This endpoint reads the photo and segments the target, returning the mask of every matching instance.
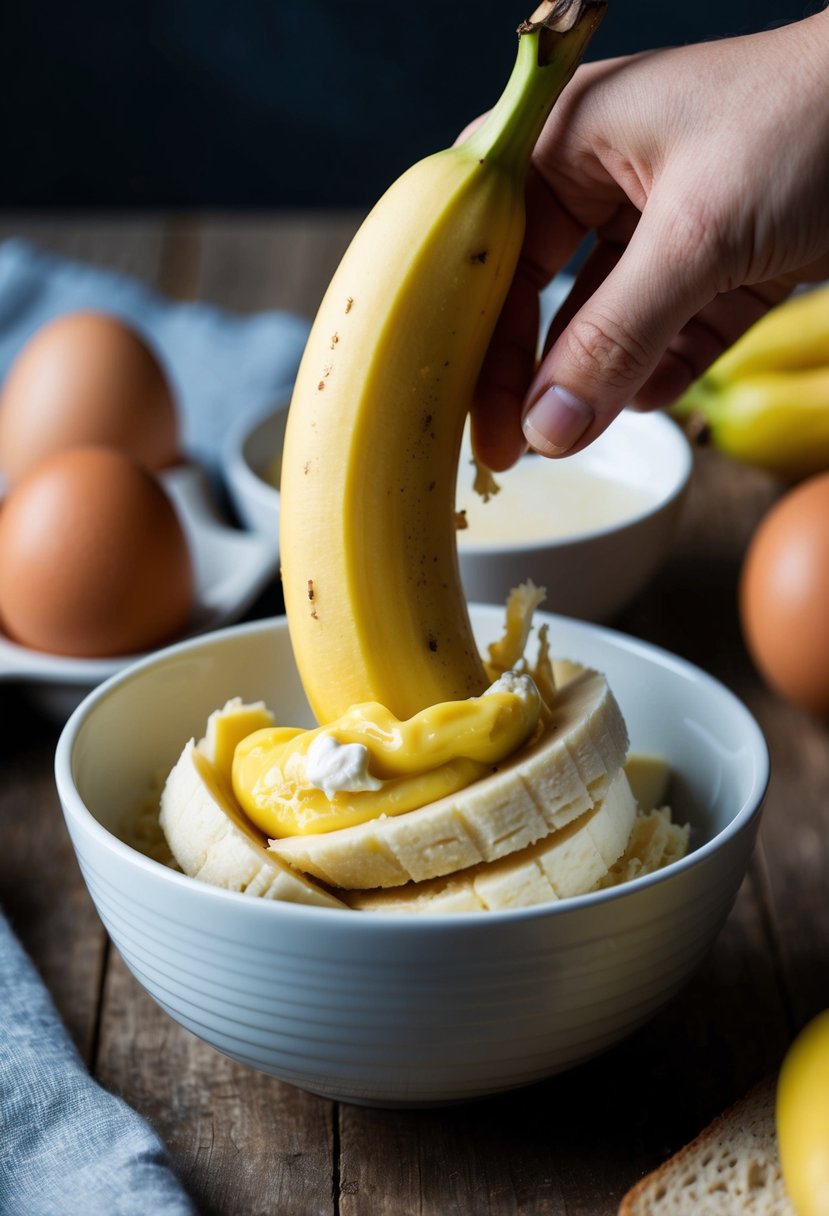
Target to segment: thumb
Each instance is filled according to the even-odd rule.
[[[687,323],[716,293],[719,268],[702,224],[696,226],[686,212],[678,222],[677,209],[662,215],[652,196],[622,257],[615,251],[591,260],[593,277],[598,265],[613,266],[563,328],[538,368],[525,400],[523,430],[529,446],[547,456],[557,456],[578,451],[594,440],[632,399],[654,371],[670,343]]]

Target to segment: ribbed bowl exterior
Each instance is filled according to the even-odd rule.
[[[155,771],[170,767],[187,738],[202,729],[208,712],[235,694],[252,700],[269,688],[277,690],[288,722],[307,711],[292,661],[285,621],[233,627],[142,661],[92,693],[69,720],[58,743],[56,778],[67,825],[89,892],[109,934],[136,978],[172,1018],[226,1055],[312,1092],[358,1104],[416,1106],[471,1099],[539,1080],[598,1054],[645,1022],[678,991],[709,949],[732,905],[753,846],[768,775],[768,754],[756,723],[731,694],[703,673],[645,644],[578,622],[548,617],[564,653],[587,658],[607,674],[633,732],[676,765],[675,795],[692,819],[694,847],[687,857],[663,871],[614,890],[518,911],[428,917],[354,912],[260,900],[207,886],[148,859],[118,839],[116,827]],[[483,640],[500,632],[501,612],[479,606],[472,619]]]
[[[409,1106],[463,1100],[526,1084],[567,1068],[607,1048],[650,1018],[682,985],[710,947],[732,903],[747,861],[750,833],[709,855],[694,869],[597,902],[502,916],[483,927],[480,917],[442,918],[433,922],[276,906],[221,894],[177,875],[144,873],[137,890],[132,864],[85,834],[72,832],[83,875],[103,923],[136,978],[175,1020],[225,1054],[300,1087],[346,1101]]]

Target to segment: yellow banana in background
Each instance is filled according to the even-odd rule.
[[[604,0],[546,1],[519,29],[518,59],[503,94],[487,118],[466,141],[420,161],[393,184],[364,221],[331,281],[311,330],[292,398],[283,455],[281,487],[281,545],[283,585],[293,648],[302,682],[319,723],[331,722],[356,703],[379,702],[403,720],[431,705],[481,694],[489,682],[473,636],[458,573],[454,516],[456,477],[463,427],[478,373],[517,263],[524,232],[524,188],[531,152],[552,105],[573,73],[604,11]]]
[[[713,364],[703,378],[718,384],[728,383],[744,377],[767,372],[793,372],[829,366],[829,284],[794,294],[771,310],[757,322]]]
[[[670,410],[672,415],[697,430],[702,426],[709,441],[728,456],[795,481],[829,468],[829,284],[791,296],[755,324],[700,377]]]
[[[797,1216],[829,1216],[829,1009],[817,1016],[802,1030],[788,1050],[779,1074],[777,1090],[776,1120],[781,1163],[785,1185]]]

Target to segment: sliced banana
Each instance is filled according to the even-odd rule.
[[[671,774],[669,765],[663,757],[647,753],[631,753],[625,765],[627,775],[639,807],[643,812],[648,812],[665,804]]]
[[[364,911],[403,912],[418,914],[439,914],[464,911],[488,911],[525,907],[583,894],[596,887],[624,852],[636,817],[637,806],[623,769],[613,779],[601,804],[535,844],[494,862],[478,865],[461,873],[391,889],[347,892],[344,897],[350,907]]]
[[[442,876],[522,850],[591,810],[604,796],[627,758],[628,738],[622,714],[603,676],[587,669],[560,691],[553,707],[551,724],[539,741],[478,782],[425,807],[404,814],[325,833],[271,840],[268,851],[290,865],[339,889],[389,888]]]
[[[667,866],[685,855],[688,850],[690,825],[673,823],[669,808],[663,807],[645,811],[641,809],[633,825],[625,851],[598,883],[599,889],[622,884]]]
[[[190,739],[168,777],[161,795],[159,820],[173,856],[185,874],[210,884],[249,895],[298,903],[343,907],[342,902],[310,879],[297,873],[267,850],[265,838],[252,827],[223,787],[220,777],[202,748]]]

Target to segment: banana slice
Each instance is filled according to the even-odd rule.
[[[439,914],[464,911],[490,911],[529,906],[587,893],[606,877],[611,866],[624,854],[638,808],[623,769],[613,779],[601,804],[568,825],[529,847],[495,862],[482,864],[458,874],[386,890],[349,892],[343,896],[350,907],[365,911],[397,911],[418,914]]]
[[[593,809],[606,794],[612,780],[625,763],[628,745],[627,729],[616,701],[602,675],[586,669],[558,693],[550,726],[540,740],[487,777],[460,791],[417,810],[330,832],[271,840],[268,851],[288,864],[335,887],[349,889],[392,887],[439,877],[484,862],[491,862],[532,844]]]
[[[640,810],[647,812],[663,806],[666,800],[671,774],[669,765],[663,757],[647,753],[633,753],[628,757],[625,767],[627,776]]]
[[[159,820],[172,853],[185,874],[216,886],[262,898],[343,908],[343,903],[312,880],[299,874],[267,851],[265,838],[252,827],[224,789],[215,769],[202,748],[190,739],[168,777],[161,796]]]
[[[640,808],[624,852],[597,885],[601,889],[626,883],[640,876],[655,872],[687,854],[691,825],[674,823],[668,806],[645,811]]]

